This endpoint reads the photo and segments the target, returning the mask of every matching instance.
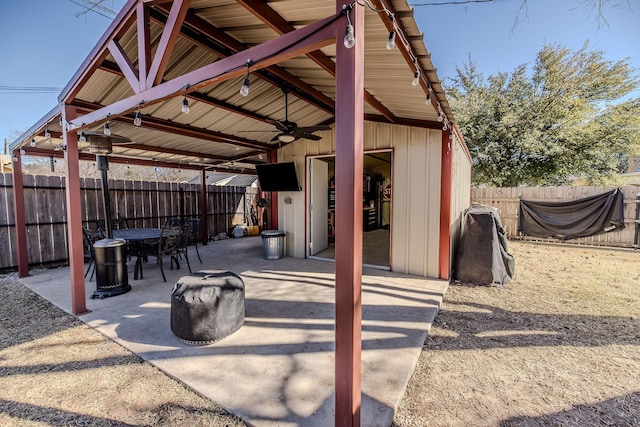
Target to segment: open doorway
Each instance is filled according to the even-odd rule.
[[[392,179],[392,151],[381,151],[364,153],[363,198],[363,265],[386,269],[390,268],[391,195]],[[335,156],[308,158],[307,191],[307,196],[309,212],[307,226],[308,257],[326,260],[335,260]]]

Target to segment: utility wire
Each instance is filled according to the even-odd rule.
[[[37,86],[0,86],[0,93],[59,93],[63,90],[59,87]]]
[[[433,2],[425,3],[413,3],[409,5],[413,7],[420,6],[435,6],[454,5],[458,5],[476,3],[490,3],[495,2],[500,0],[460,0],[456,1]]]

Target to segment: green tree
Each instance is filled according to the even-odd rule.
[[[601,182],[617,173],[622,159],[631,154],[640,152],[640,98],[619,102],[640,84],[636,71],[625,61],[606,61],[603,51],[591,51],[587,41],[581,49],[575,51],[556,45],[546,45],[540,50],[531,71],[525,63],[509,73],[499,73],[486,78],[478,72],[471,59],[460,68],[447,91],[451,106],[473,157],[473,180],[476,185],[508,186],[529,185],[556,185],[566,183],[573,176],[586,177],[593,182]]]

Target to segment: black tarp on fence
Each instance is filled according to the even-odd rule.
[[[520,200],[519,207],[519,230],[525,235],[536,237],[553,238],[565,240],[591,236],[624,228],[624,197],[620,188],[605,193],[585,198],[559,202],[551,202],[524,200]]]

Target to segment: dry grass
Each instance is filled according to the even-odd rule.
[[[38,296],[10,276],[0,277],[0,293],[3,297],[0,310],[0,425],[7,426],[68,426],[72,425],[91,426],[245,426],[242,421],[228,414],[209,400],[193,392],[125,349]]]
[[[503,288],[455,284],[450,287],[396,416],[395,426],[640,426],[640,252],[509,242],[509,250],[516,258],[516,277]]]
[[[516,258],[516,277],[503,288],[451,285],[393,423],[396,427],[425,426],[636,426],[640,425],[640,252],[554,246],[510,241],[509,250]],[[11,276],[0,276],[0,291],[3,298],[0,308],[0,425],[24,426],[43,425],[88,425],[243,426],[243,422],[226,413],[222,409],[31,292]]]

